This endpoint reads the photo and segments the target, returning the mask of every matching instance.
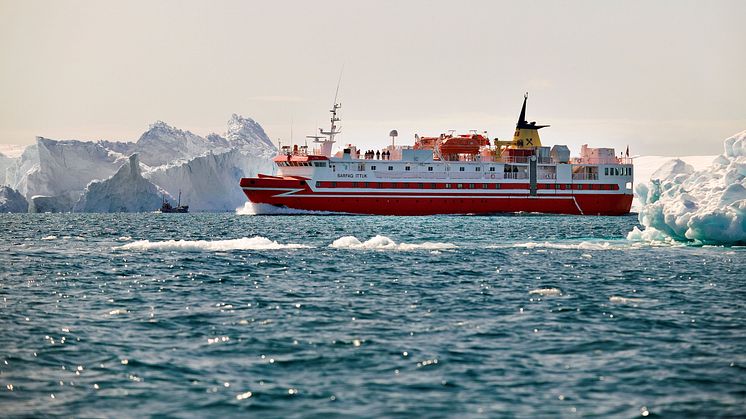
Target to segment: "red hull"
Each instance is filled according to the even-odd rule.
[[[314,192],[304,178],[261,177],[241,179],[241,186],[249,201],[253,202],[304,210],[338,212],[377,215],[424,215],[447,214],[483,214],[525,212],[533,212],[555,214],[598,215],[623,215],[629,213],[632,201],[632,195],[618,192],[603,193],[592,191],[554,193],[531,196],[527,192],[509,194],[496,191],[482,191],[476,190],[460,193],[420,190],[409,192],[399,192],[367,190],[351,192],[350,190]]]

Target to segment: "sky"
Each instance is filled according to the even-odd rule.
[[[746,1],[352,1],[120,1],[0,1],[0,144],[31,144],[37,136],[60,139],[103,139],[135,141],[157,119],[201,135],[224,132],[233,112],[253,118],[263,126],[273,141],[299,143],[328,124],[329,112],[341,72],[342,143],[354,143],[365,149],[387,145],[389,130],[398,129],[400,144],[411,144],[415,133],[433,136],[451,129],[488,131],[490,137],[511,138],[524,93],[529,91],[528,120],[552,125],[540,131],[545,144],[567,144],[577,152],[581,144],[622,150],[629,144],[631,154],[678,156],[722,153],[722,140],[746,128]]]

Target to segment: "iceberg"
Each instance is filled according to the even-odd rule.
[[[709,167],[699,170],[681,160],[676,159],[668,162],[652,174],[650,182],[637,185],[635,192],[642,206],[637,217],[644,230],[635,229],[627,235],[629,240],[642,240],[659,239],[666,237],[681,241],[692,241],[704,244],[729,245],[746,245],[746,130],[730,137],[724,141],[724,153],[714,158]]]
[[[162,121],[157,121],[134,143],[130,142],[100,141],[101,146],[127,156],[137,152],[143,164],[153,167],[171,163],[178,160],[186,160],[206,153],[217,148],[226,148],[228,143],[224,140],[212,141],[193,133],[175,128]]]
[[[41,137],[37,137],[35,145],[27,148],[22,155],[6,173],[6,182],[27,197],[38,195],[51,196],[59,195],[72,191],[82,191],[90,181],[97,179],[106,179],[116,172],[126,159],[123,155],[109,150],[97,143],[73,140],[54,140]]]
[[[272,172],[272,161],[260,156],[256,156],[237,148],[233,148],[219,153],[210,153],[192,159],[186,162],[180,162],[155,168],[143,175],[148,179],[164,189],[173,196],[177,196],[180,191],[182,195],[181,202],[189,205],[192,211],[233,211],[247,201],[242,189],[238,186],[241,177],[254,176],[259,172]]]
[[[102,181],[93,181],[86,188],[83,194],[74,207],[74,212],[138,212],[153,211],[160,208],[165,192],[142,176],[138,154],[133,154],[125,164],[111,177]]]
[[[23,213],[28,212],[29,205],[25,197],[19,192],[7,186],[0,186],[0,213]]]
[[[139,175],[174,197],[182,190],[184,202],[196,211],[233,211],[246,201],[238,183],[241,177],[256,175],[259,171],[272,172],[271,158],[277,150],[261,126],[253,119],[233,114],[227,124],[227,131],[222,134],[211,134],[206,137],[175,128],[161,121],[155,123],[135,142],[60,140],[37,137],[36,143],[22,149],[15,146],[11,150],[16,156],[0,155],[0,183],[19,191],[29,203],[31,212],[107,211],[139,210],[137,206],[115,204],[109,207],[93,196],[101,190],[86,190],[92,181],[110,180],[128,162],[129,156],[137,154]],[[107,194],[114,195],[113,187],[133,187],[129,182],[107,182]]]
[[[715,158],[715,155],[697,156],[683,156],[675,158],[668,156],[662,156],[647,155],[643,156],[638,156],[634,157],[634,176],[635,192],[632,207],[632,212],[639,212],[642,206],[639,197],[637,188],[641,185],[647,185],[653,177],[657,179],[664,177],[661,171],[663,167],[673,163],[673,161],[679,160],[691,166],[693,170],[701,170],[709,166]]]
[[[98,143],[108,149],[124,155],[139,154],[141,162],[147,166],[154,167],[185,161],[210,153],[219,153],[235,148],[252,151],[258,156],[269,158],[273,156],[276,149],[261,126],[253,119],[233,114],[227,125],[229,129],[222,135],[214,133],[204,137],[173,127],[162,121],[156,121],[135,143],[129,142],[102,141]]]
[[[250,118],[243,117],[234,113],[228,123],[228,131],[223,135],[230,146],[253,151],[255,156],[270,159],[275,155],[277,150],[263,129],[257,122]]]

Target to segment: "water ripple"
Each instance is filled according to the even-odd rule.
[[[568,217],[529,215],[497,217],[345,217],[341,216],[245,217],[228,214],[190,214],[184,217],[162,217],[152,214],[1,214],[0,289],[0,402],[7,417],[156,415],[185,417],[224,416],[480,417],[633,416],[737,416],[743,413],[746,361],[746,290],[741,282],[746,268],[745,248],[648,246],[623,239],[635,222],[634,217]]]

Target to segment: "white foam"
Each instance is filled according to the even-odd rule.
[[[542,242],[544,243],[535,242],[517,243],[512,245],[511,247],[531,249],[541,249],[545,248],[552,249],[563,249],[586,250],[611,250],[618,249],[618,246],[612,246],[612,244],[608,242],[594,242],[584,241],[579,243],[560,243]]]
[[[549,250],[582,250],[591,252],[600,251],[643,249],[653,247],[681,247],[687,245],[679,242],[677,242],[659,232],[645,230],[641,231],[635,227],[628,235],[626,240],[622,239],[607,241],[587,241],[575,242],[571,241],[561,242],[536,242],[510,243],[495,245],[487,245],[486,248],[491,249],[503,249],[512,248],[532,250],[537,253],[545,253]],[[585,258],[593,258],[592,253],[584,253],[580,255]]]
[[[561,295],[561,291],[559,289],[555,288],[539,288],[541,289],[536,289],[529,291],[529,294],[536,294],[544,296],[557,296]]]
[[[425,242],[417,244],[403,243],[397,243],[385,236],[377,235],[376,236],[364,242],[362,242],[354,236],[344,236],[334,241],[334,242],[328,246],[333,248],[348,249],[373,250],[418,250],[422,249],[427,250],[433,250],[454,249],[458,247],[454,244],[450,243],[430,242]]]
[[[668,163],[654,173],[654,177],[649,184],[639,184],[634,191],[642,204],[638,217],[645,230],[653,229],[647,236],[660,241],[661,234],[682,241],[693,241],[704,244],[718,244],[731,245],[746,244],[746,130],[725,140],[723,154],[714,159],[708,168],[697,171],[692,166],[676,160]],[[647,237],[634,229],[627,238],[643,240]]]
[[[56,240],[58,237],[55,235],[47,235],[49,236],[42,237],[41,240]]]
[[[644,300],[640,298],[633,298],[617,296],[610,296],[609,301],[613,303],[628,304],[635,304],[644,302],[646,300]]]
[[[341,212],[317,211],[295,209],[284,207],[278,207],[268,204],[258,204],[250,202],[246,202],[243,207],[236,208],[236,214],[241,215],[325,215],[346,214]]]
[[[141,240],[126,244],[114,249],[129,250],[139,250],[143,251],[154,250],[162,250],[169,251],[173,250],[190,251],[217,251],[240,250],[267,250],[308,248],[309,246],[298,244],[282,244],[260,236],[254,236],[256,237],[225,240],[216,240],[212,241],[202,240],[190,241],[192,240],[172,240],[156,242],[152,242],[148,240]]]

